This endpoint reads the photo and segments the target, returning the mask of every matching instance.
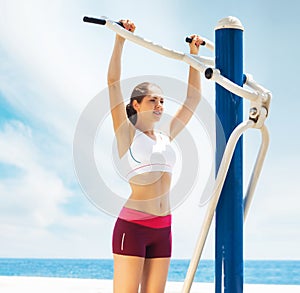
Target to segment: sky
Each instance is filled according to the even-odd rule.
[[[111,235],[115,218],[95,205],[85,193],[76,175],[73,156],[73,143],[77,124],[84,111],[95,97],[103,99],[103,107],[99,113],[105,113],[106,117],[98,131],[95,147],[95,155],[99,170],[110,189],[119,194],[128,192],[128,186],[111,175],[111,153],[112,129],[107,101],[106,75],[115,34],[104,27],[83,23],[83,15],[98,17],[104,15],[114,20],[129,18],[137,24],[136,34],[172,49],[187,53],[188,47],[184,40],[187,35],[197,33],[214,42],[214,28],[219,20],[228,16],[234,16],[240,19],[244,27],[244,71],[252,74],[259,83],[272,91],[273,97],[266,125],[269,129],[271,142],[249,215],[244,226],[244,259],[300,259],[299,208],[300,200],[298,167],[300,163],[299,116],[300,99],[298,99],[297,76],[294,72],[300,65],[297,55],[300,49],[297,28],[297,13],[300,7],[297,1],[264,1],[252,0],[247,6],[241,1],[170,1],[96,1],[0,0],[0,232],[0,257],[111,258]],[[187,129],[193,135],[198,146],[200,170],[198,178],[187,198],[173,212],[173,257],[190,259],[193,252],[207,206],[198,204],[211,167],[212,155],[205,132],[197,120],[193,120]],[[125,86],[145,75],[157,75],[167,77],[182,83],[187,81],[188,65],[159,55],[126,41],[122,65],[122,76]],[[257,131],[252,130],[244,136],[244,188],[261,141]],[[214,108],[214,83],[206,80],[202,75],[203,97]],[[203,252],[203,259],[214,259],[214,223]],[[202,47],[200,55],[213,57],[213,53]],[[244,103],[245,114],[250,104]]]

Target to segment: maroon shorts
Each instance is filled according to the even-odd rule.
[[[112,243],[113,253],[122,255],[135,256],[147,258],[158,258],[171,257],[172,243],[172,239],[171,226],[160,228],[155,228],[147,226],[142,225],[119,218],[118,218],[114,227]]]

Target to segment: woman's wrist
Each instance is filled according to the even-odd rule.
[[[190,54],[197,55],[198,55],[199,51],[200,50],[190,50]]]
[[[121,36],[117,34],[116,35],[115,40],[115,44],[118,45],[119,45],[123,46],[125,42],[125,38],[124,38]]]

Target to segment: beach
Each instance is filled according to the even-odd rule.
[[[26,293],[28,292],[33,293],[54,293],[109,293],[113,292],[112,287],[112,280],[90,279],[64,278],[34,277],[30,277],[0,276],[0,293],[15,293],[19,292]],[[244,284],[244,293],[283,293],[300,293],[300,286],[296,285],[271,285],[249,284]],[[195,293],[210,293],[214,292],[214,283],[198,283],[194,283],[190,292]],[[182,286],[182,282],[168,282],[166,288],[166,293],[176,293],[181,291]]]

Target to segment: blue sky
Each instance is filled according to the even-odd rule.
[[[300,103],[295,72],[299,66],[298,54],[300,47],[297,30],[299,5],[296,1],[252,1],[246,6],[243,1],[164,1],[154,0],[150,2],[136,1],[43,1],[0,0],[0,7],[0,183],[0,257],[81,257],[105,258],[110,257],[111,233],[115,219],[95,207],[84,195],[75,176],[72,153],[72,146],[75,127],[81,113],[94,96],[106,89],[106,74],[114,37],[113,33],[105,28],[82,23],[83,15],[98,16],[105,15],[113,19],[132,18],[137,26],[136,33],[172,49],[187,52],[188,48],[184,40],[186,35],[198,33],[214,42],[214,27],[221,18],[231,15],[238,17],[244,26],[244,69],[274,94],[267,123],[270,132],[271,144],[245,228],[245,241],[244,254],[247,259],[300,259],[299,211],[300,195],[298,184],[300,159],[298,130],[300,125],[298,111]],[[144,75],[162,75],[186,81],[188,65],[155,54],[131,43],[125,45],[122,75],[123,79]],[[174,258],[190,258],[206,209],[198,205],[202,182],[189,197],[173,214]],[[245,136],[245,182],[259,144],[259,137],[255,132]],[[214,258],[214,232],[212,228],[204,252],[204,258]],[[214,84],[203,79],[203,96],[213,105],[213,94]],[[201,54],[207,56],[213,55],[203,47]]]

